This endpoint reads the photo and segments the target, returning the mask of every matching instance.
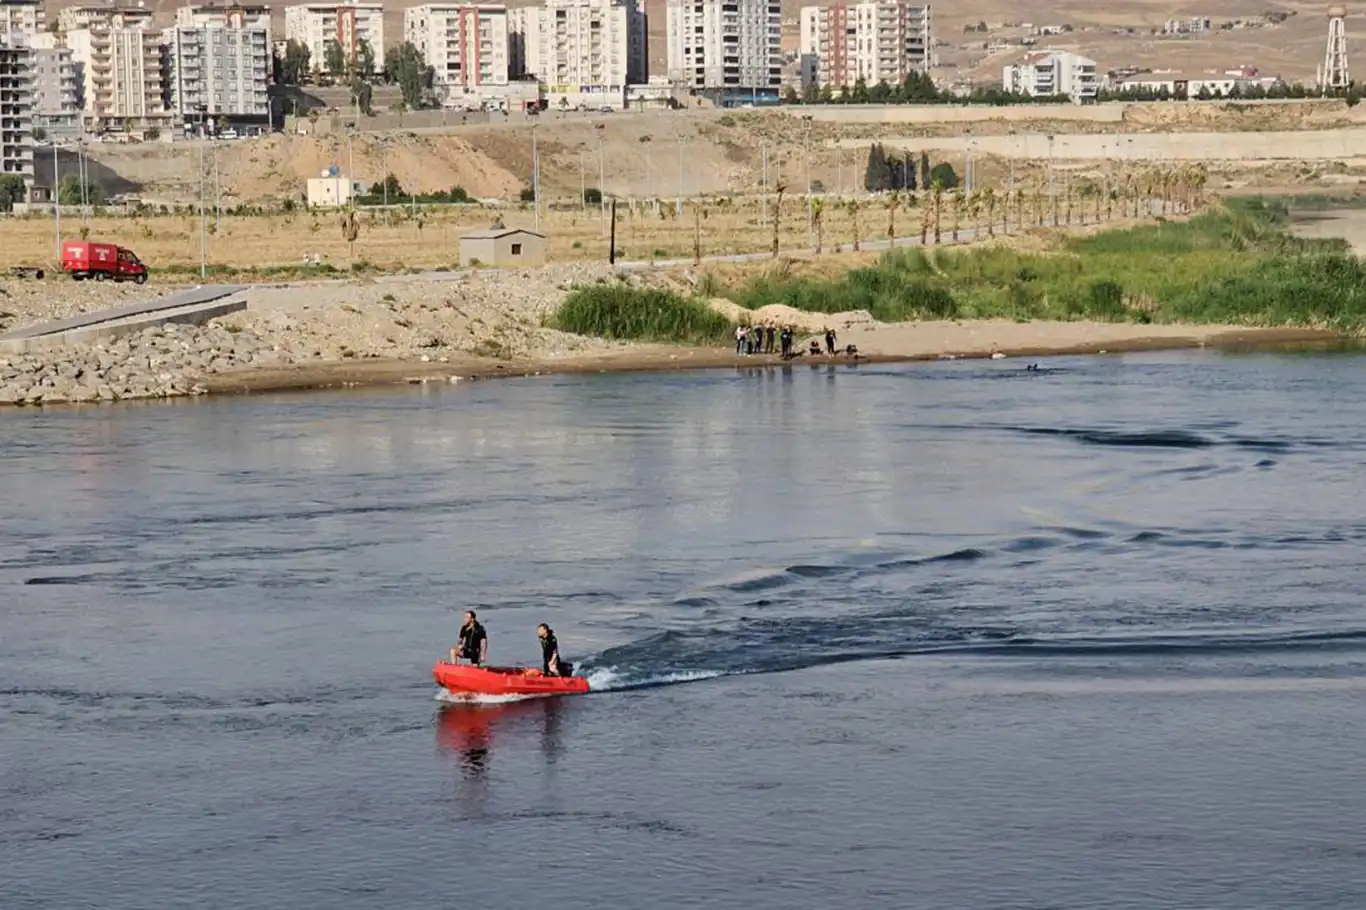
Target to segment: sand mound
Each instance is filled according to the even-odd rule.
[[[853,327],[873,327],[879,324],[865,311],[853,311],[829,314],[804,312],[788,306],[777,304],[770,305],[751,311],[723,298],[712,298],[708,303],[713,309],[732,321],[742,323],[770,323],[793,326],[800,332],[814,333],[822,332],[828,327],[838,331]]]

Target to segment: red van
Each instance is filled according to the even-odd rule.
[[[98,280],[134,281],[140,284],[148,280],[148,270],[132,251],[113,244],[84,241],[64,241],[62,247],[62,269],[71,274],[76,281],[91,278]]]

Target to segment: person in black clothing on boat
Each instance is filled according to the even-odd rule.
[[[454,663],[463,660],[480,667],[487,662],[488,640],[484,627],[478,622],[474,611],[468,611],[465,615],[463,624],[460,630],[459,644],[452,655]]]
[[[573,665],[561,659],[558,650],[558,644],[553,631],[549,626],[543,623],[537,627],[537,634],[541,644],[543,659],[543,672],[549,676],[568,677],[572,675]]]

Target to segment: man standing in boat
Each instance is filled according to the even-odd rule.
[[[478,622],[474,611],[467,611],[460,632],[458,649],[452,654],[454,663],[464,660],[476,666],[483,666],[487,661],[488,639],[484,627]]]
[[[543,657],[543,674],[550,676],[568,677],[572,675],[573,665],[561,659],[558,652],[558,645],[555,635],[548,625],[542,623],[537,628],[537,634],[542,647]]]

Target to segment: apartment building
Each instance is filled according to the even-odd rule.
[[[0,173],[22,176],[26,187],[31,190],[34,177],[33,144],[34,64],[32,43],[44,24],[42,9],[37,0],[6,0],[0,4]]]
[[[190,5],[177,8],[175,26],[231,28],[237,29],[248,28],[264,29],[268,36],[268,47],[273,48],[273,37],[270,7],[259,5]]]
[[[679,87],[723,105],[776,103],[782,83],[781,14],[779,0],[667,0],[668,67],[670,79]]]
[[[1042,51],[1028,55],[1020,64],[1005,67],[1003,71],[1003,88],[1007,91],[1033,96],[1069,96],[1076,104],[1094,100],[1099,87],[1095,61],[1070,52]]]
[[[270,34],[265,28],[251,26],[229,27],[214,25],[178,25],[163,32],[163,99],[167,109],[189,129],[207,122],[211,130],[218,126],[264,126],[269,124],[270,106],[267,92],[272,70]]]
[[[478,100],[497,87],[507,87],[509,80],[509,51],[508,10],[502,5],[463,5],[430,3],[406,9],[404,16],[404,40],[415,47],[435,72],[435,88],[446,106],[478,106]]]
[[[140,24],[143,20],[139,17],[125,18],[121,12],[114,12],[104,24],[92,20],[89,26],[66,32],[66,42],[74,61],[80,67],[85,118],[97,129],[110,126],[132,129],[165,126],[168,117],[162,95],[160,34]]]
[[[34,124],[48,129],[71,130],[79,125],[81,98],[78,70],[70,50],[50,32],[41,32],[33,39],[34,97],[33,110]]]
[[[87,5],[68,7],[60,11],[58,18],[59,31],[64,34],[99,26],[108,27],[116,15],[124,27],[152,28],[154,15],[150,9],[139,7],[104,4],[102,5]]]
[[[382,3],[349,3],[329,2],[296,5],[285,8],[285,38],[309,47],[311,66],[316,73],[324,70],[328,45],[335,42],[340,46],[347,62],[354,62],[358,59],[361,42],[366,42],[374,56],[375,69],[383,69],[385,51]]]
[[[648,78],[647,49],[647,20],[642,0],[546,0],[545,6],[509,11],[510,68],[514,78],[534,77],[544,86],[548,105],[555,107],[600,106],[623,107],[627,85],[645,83]]]
[[[900,83],[911,73],[928,71],[932,54],[930,6],[913,5],[902,0],[873,0],[865,3],[802,7],[800,11],[799,55],[803,63],[804,88],[812,80],[820,85],[835,88],[854,85],[861,78],[867,85]]]

